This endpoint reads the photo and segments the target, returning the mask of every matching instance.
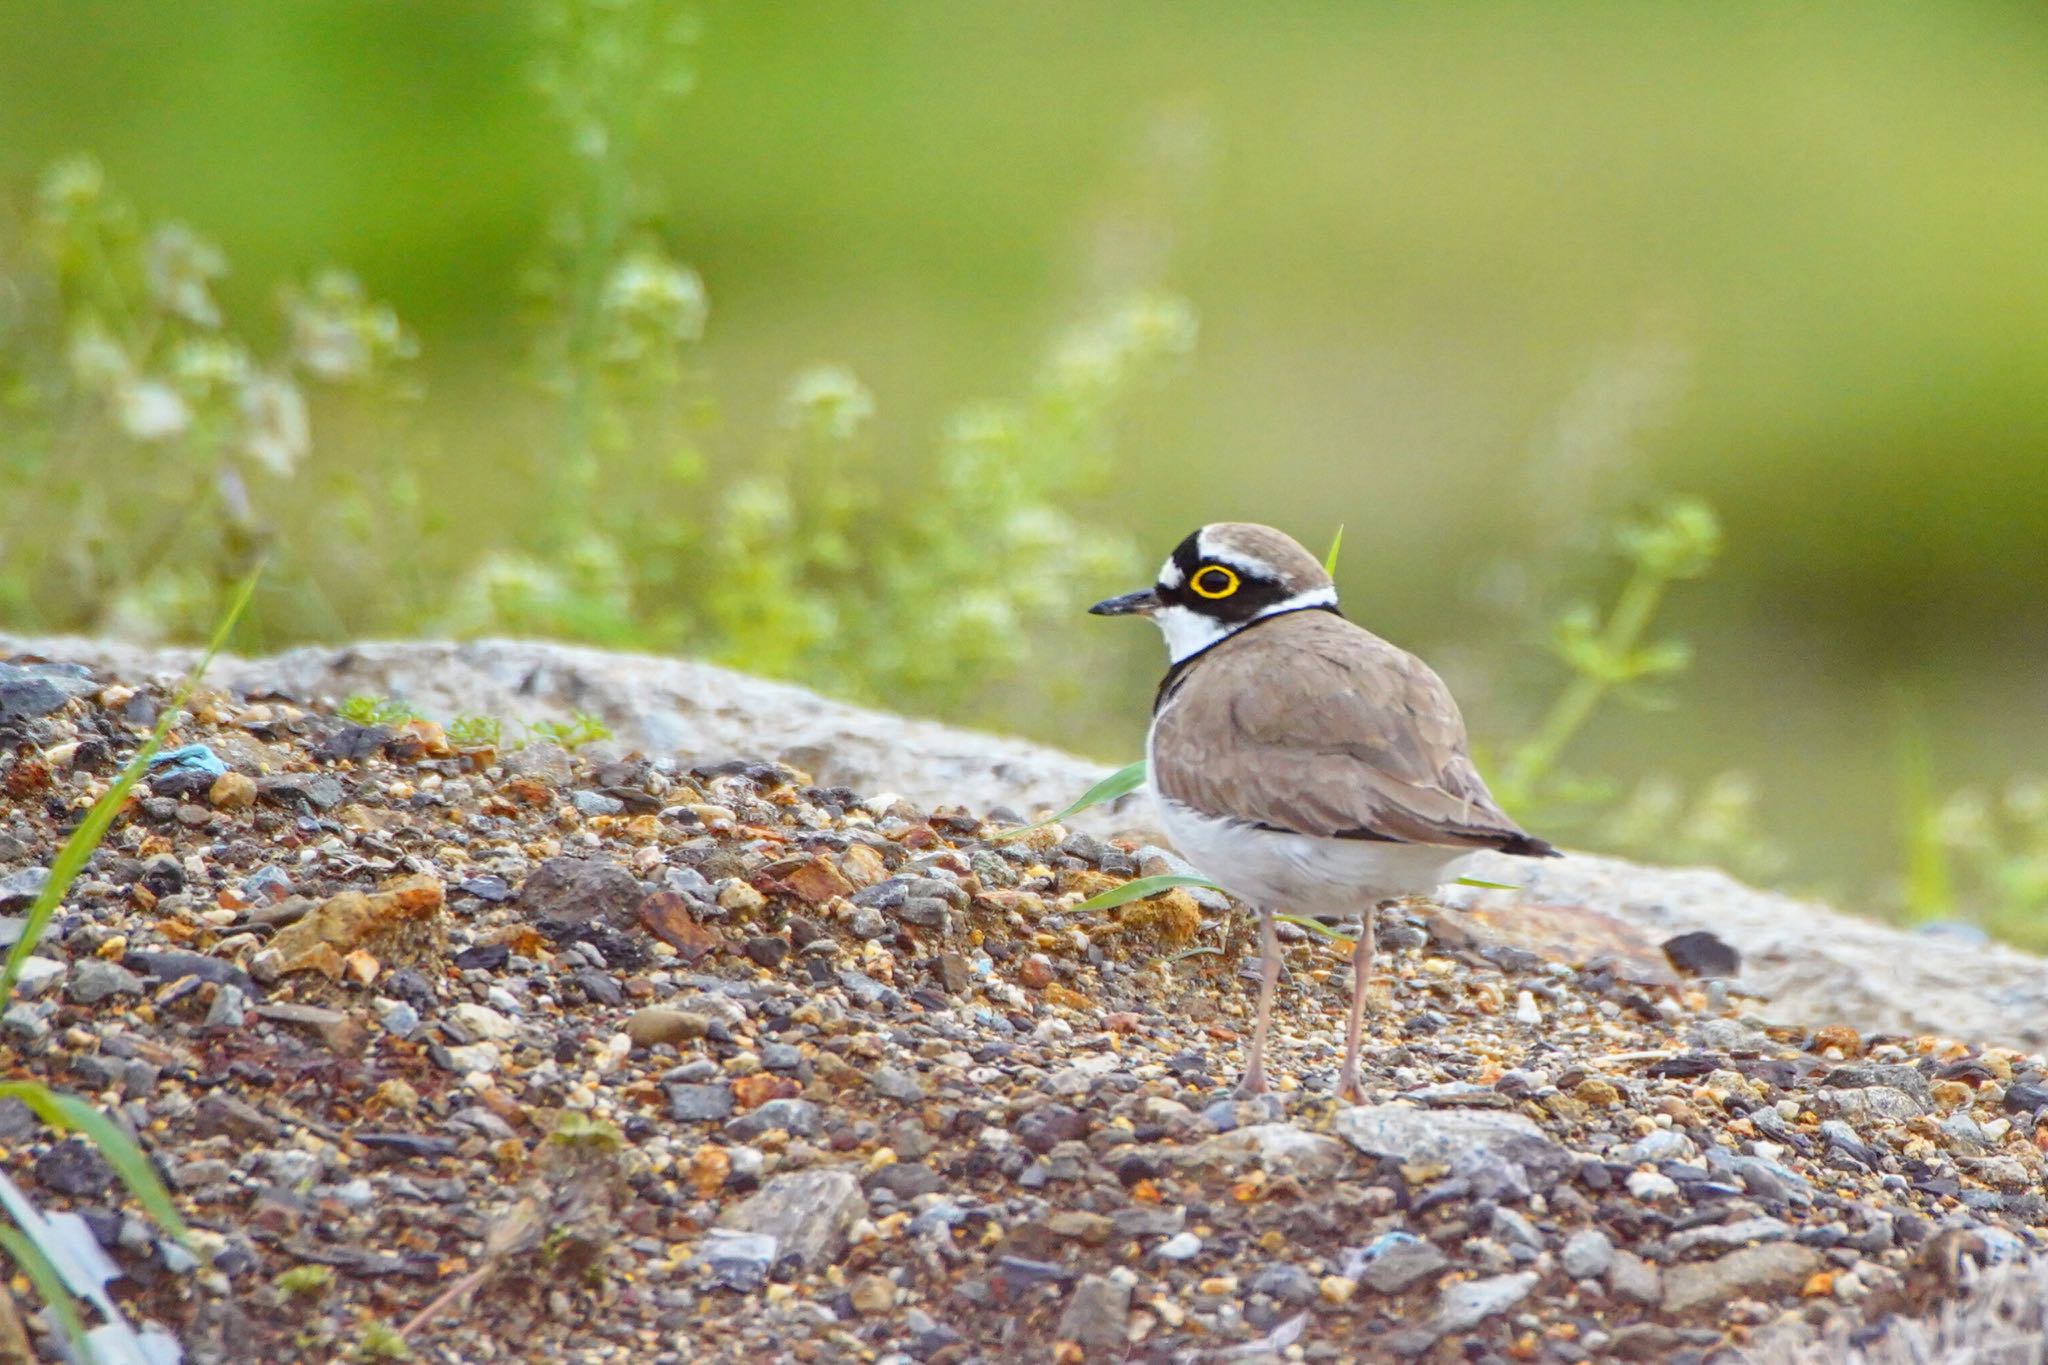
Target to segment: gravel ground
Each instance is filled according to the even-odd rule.
[[[420,1361],[1699,1360],[1881,1347],[1885,1322],[1953,1308],[1982,1267],[2015,1267],[2041,1244],[2048,1077],[2038,1056],[1951,1039],[1775,1026],[1722,987],[1574,944],[1550,954],[1482,943],[1459,913],[1421,905],[1385,911],[1366,1104],[1333,1102],[1347,981],[1341,947],[1296,935],[1276,1017],[1279,1093],[1232,1102],[1251,998],[1241,922],[1184,892],[1085,917],[1074,903],[1171,857],[1054,827],[1019,833],[1014,812],[915,808],[752,759],[690,769],[605,746],[454,752],[434,725],[363,729],[262,693],[208,696],[67,901],[0,1032],[9,1070],[94,1097],[137,1133],[199,1232],[197,1264],[150,1236],[97,1156],[0,1103],[3,1168],[46,1207],[78,1209],[125,1273],[117,1297],[180,1335],[191,1361],[339,1361],[398,1328]],[[152,723],[162,695],[66,665],[0,666],[0,916],[20,915],[58,841]]]

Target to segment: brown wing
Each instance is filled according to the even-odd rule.
[[[1272,827],[1317,836],[1495,848],[1514,853],[1547,854],[1550,846],[1524,833],[1495,803],[1467,754],[1463,719],[1442,681],[1422,661],[1331,613],[1299,612],[1266,620],[1217,645],[1194,663],[1173,693],[1153,735],[1153,783],[1163,796],[1207,813],[1227,814]]]

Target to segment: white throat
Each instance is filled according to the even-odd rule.
[[[1274,604],[1257,615],[1243,622],[1224,622],[1178,605],[1166,606],[1154,612],[1151,617],[1163,634],[1171,662],[1176,664],[1224,639],[1258,620],[1283,613],[1310,608],[1336,606],[1336,595],[1333,587],[1325,586],[1297,594]]]

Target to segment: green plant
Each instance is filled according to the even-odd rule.
[[[101,1359],[101,1347],[123,1352],[119,1359],[144,1359],[143,1334],[138,1335],[105,1292],[103,1282],[84,1263],[55,1220],[43,1214],[2,1175],[0,1195],[16,1228],[0,1228],[0,1247],[34,1283],[76,1351],[92,1362]],[[20,973],[70,888],[126,804],[214,657],[223,647],[255,590],[258,575],[253,571],[243,581],[209,643],[142,744],[60,847],[45,881],[25,915],[20,933],[0,969],[0,1013],[11,1004]],[[121,1127],[87,1102],[31,1079],[0,1082],[0,1099],[18,1100],[52,1130],[79,1134],[95,1146],[150,1217],[188,1247],[189,1231],[143,1152]],[[104,1323],[87,1331],[73,1296],[85,1297],[99,1310]]]
[[[333,1268],[323,1265],[308,1263],[295,1266],[275,1276],[273,1283],[283,1296],[302,1298],[318,1298],[324,1296],[333,1286],[335,1279]]]
[[[568,721],[542,721],[528,723],[526,727],[529,742],[549,742],[571,751],[591,743],[611,739],[613,733],[599,718],[588,713],[578,712]]]
[[[464,714],[453,717],[447,729],[447,739],[455,748],[484,748],[497,749],[502,747],[503,725],[497,718],[483,715]]]
[[[336,714],[343,719],[360,726],[382,725],[396,727],[423,718],[422,714],[408,703],[395,699],[357,695],[347,698],[337,709]]]

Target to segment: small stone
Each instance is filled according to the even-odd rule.
[[[1596,1228],[1586,1228],[1573,1233],[1566,1241],[1560,1253],[1560,1263],[1566,1274],[1575,1280],[1597,1279],[1605,1275],[1614,1258],[1614,1246],[1606,1233]]]
[[[105,1192],[115,1181],[114,1170],[90,1142],[80,1138],[69,1138],[55,1144],[37,1158],[34,1164],[35,1179],[46,1189],[77,1198],[95,1197]]]
[[[230,771],[214,779],[209,789],[208,798],[211,805],[218,809],[232,811],[248,810],[256,803],[257,787],[253,779],[243,774]]]
[[[1633,1197],[1646,1202],[1677,1198],[1679,1193],[1678,1185],[1669,1177],[1657,1171],[1637,1171],[1630,1174],[1626,1182],[1626,1188]]]
[[[1436,1315],[1431,1326],[1440,1335],[1466,1331],[1487,1319],[1505,1312],[1527,1296],[1541,1277],[1533,1271],[1452,1283],[1440,1291]]]
[[[650,1006],[638,1010],[627,1020],[624,1031],[636,1046],[645,1048],[663,1044],[674,1044],[705,1036],[710,1021],[702,1015],[659,1006]]]
[[[796,1136],[808,1138],[816,1137],[822,1129],[822,1118],[818,1107],[810,1101],[794,1098],[779,1098],[765,1102],[727,1122],[722,1130],[727,1136],[742,1141],[750,1141],[772,1131],[781,1130]]]
[[[705,1122],[727,1119],[735,1109],[731,1087],[723,1084],[673,1084],[666,1087],[669,1115],[677,1122]]]
[[[897,1068],[884,1066],[876,1069],[870,1079],[870,1085],[873,1090],[884,1097],[905,1103],[911,1103],[925,1098],[924,1086],[915,1075]]]
[[[340,1053],[353,1054],[359,1051],[365,1038],[365,1029],[350,1016],[342,1011],[307,1005],[284,1003],[258,1006],[256,1012],[260,1018],[313,1032],[330,1049]]]
[[[1710,931],[1696,931],[1668,939],[1660,946],[1668,962],[1682,975],[1700,978],[1732,978],[1739,974],[1740,956],[1736,950]]]
[[[789,955],[790,945],[786,939],[770,935],[763,935],[749,938],[744,945],[745,955],[758,966],[770,969],[778,968]]]
[[[1777,1242],[1733,1251],[1712,1261],[1677,1264],[1665,1270],[1661,1307],[1665,1313],[1674,1315],[1721,1304],[1738,1297],[1773,1297],[1796,1293],[1823,1264],[1820,1252],[1793,1242]]]
[[[894,1305],[896,1291],[893,1282],[883,1274],[871,1273],[856,1278],[849,1291],[849,1300],[856,1312],[866,1315],[882,1313]]]
[[[1449,1265],[1448,1257],[1430,1241],[1410,1236],[1387,1244],[1368,1263],[1361,1278],[1367,1286],[1382,1294],[1399,1293],[1421,1280],[1441,1272]]]
[[[1074,1343],[1087,1350],[1109,1352],[1121,1349],[1126,1343],[1131,1294],[1131,1286],[1119,1279],[1091,1273],[1082,1277],[1070,1293],[1055,1332],[1056,1340]]]
[[[878,940],[890,931],[888,921],[881,911],[870,908],[862,908],[855,911],[847,923],[849,932],[856,938],[866,941]]]
[[[1449,1165],[1468,1152],[1480,1152],[1499,1160],[1514,1160],[1531,1171],[1561,1169],[1566,1155],[1530,1120],[1517,1113],[1482,1110],[1436,1110],[1389,1104],[1346,1108],[1337,1113],[1331,1125],[1338,1135],[1366,1154],[1416,1165]]]
[[[320,813],[331,811],[346,799],[346,791],[341,782],[332,775],[321,773],[290,773],[264,777],[256,781],[257,797],[263,801],[290,809],[307,810]]]
[[[1195,1162],[1219,1164],[1235,1168],[1252,1163],[1277,1176],[1284,1175],[1311,1182],[1333,1178],[1345,1165],[1344,1145],[1326,1135],[1311,1133],[1285,1123],[1266,1123],[1246,1126],[1204,1141],[1189,1158]]]
[[[598,792],[579,789],[570,793],[570,804],[581,814],[590,818],[619,815],[625,808],[624,802],[617,798]]]
[[[89,958],[75,964],[65,985],[65,994],[71,1002],[81,1005],[94,1005],[117,995],[140,996],[145,987],[141,978],[117,964],[95,958]]]
[[[1157,1259],[1174,1262],[1189,1260],[1201,1252],[1203,1240],[1193,1232],[1183,1231],[1174,1235],[1154,1249],[1153,1254]]]
[[[845,1248],[853,1225],[868,1214],[867,1201],[854,1174],[842,1169],[823,1168],[777,1175],[743,1203],[726,1211],[719,1219],[720,1226],[744,1233],[770,1236],[776,1239],[777,1256],[795,1255],[807,1269],[815,1269],[836,1261]]]
[[[1659,1304],[1662,1297],[1662,1274],[1658,1267],[1629,1251],[1614,1249],[1607,1273],[1608,1288],[1619,1299],[1645,1305]]]
[[[493,1008],[471,1002],[464,1002],[454,1006],[449,1012],[450,1020],[471,1038],[498,1041],[505,1041],[515,1038],[519,1031],[517,1024]]]

